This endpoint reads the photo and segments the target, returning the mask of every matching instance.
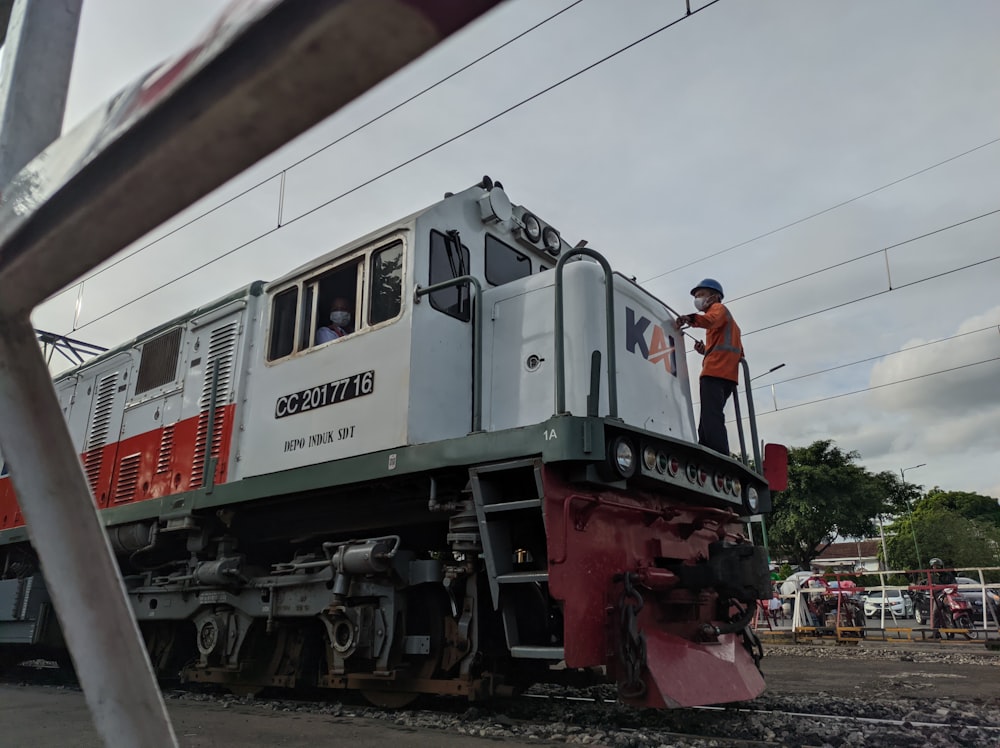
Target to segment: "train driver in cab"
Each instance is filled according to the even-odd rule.
[[[347,298],[337,297],[332,300],[329,317],[329,324],[323,326],[318,329],[316,334],[315,343],[317,345],[337,339],[353,332],[352,319],[353,306]]]

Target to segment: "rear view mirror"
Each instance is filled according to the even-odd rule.
[[[765,444],[764,451],[763,472],[771,491],[781,491],[786,489],[788,484],[788,450],[786,446],[778,444]]]

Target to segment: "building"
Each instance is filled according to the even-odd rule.
[[[876,539],[862,539],[835,543],[830,545],[817,557],[812,561],[812,565],[822,570],[841,571],[858,571],[862,569],[867,572],[880,571],[880,562],[878,556],[880,540]]]

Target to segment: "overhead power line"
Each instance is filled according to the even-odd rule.
[[[372,118],[288,165],[278,172],[260,181],[212,207],[144,245],[87,275],[80,279],[78,283],[84,282],[97,276],[126,260],[140,253],[213,213],[241,198],[296,167],[363,130],[438,87],[565,13],[584,0],[576,0],[447,75]]]
[[[979,266],[1000,259],[999,255],[945,271],[910,282],[892,287],[845,302],[831,306],[753,330],[742,334],[745,337],[763,331],[773,329],[794,322],[867,300],[879,296],[939,278],[964,270]]]
[[[74,329],[74,332],[81,330],[195,273],[233,254],[282,228],[298,221],[344,198],[426,156],[456,141],[574,79],[718,3],[721,0],[713,0],[664,25],[512,105],[469,128],[329,199],[280,225],[267,230],[257,236],[146,292],[141,296],[124,303]],[[257,184],[259,186],[276,178],[280,173]],[[132,256],[145,249],[148,245],[133,252]]]
[[[757,417],[763,416],[837,399],[897,385],[964,369],[1000,361],[1000,356],[961,365],[881,384],[812,400],[772,410],[756,413]]]
[[[836,365],[768,383],[752,387],[753,391],[765,389],[775,386],[827,373],[841,369],[881,359],[968,336],[988,331],[1000,331],[1000,323],[985,327],[926,342],[846,363]]]
[[[964,337],[970,335],[988,331],[996,331],[1000,334],[1000,323],[989,326],[926,342],[850,362],[832,366],[768,383],[763,384],[750,388],[754,392],[770,389],[779,385],[819,375],[892,356]],[[695,401],[692,406],[700,405],[700,401]],[[745,392],[746,388],[744,386],[739,392]]]
[[[958,222],[901,241],[825,267],[734,298],[729,300],[729,304],[808,278],[888,251],[967,224],[995,214],[1000,213],[1000,208],[998,208]]]
[[[647,278],[641,282],[645,283],[651,281],[729,252],[785,230],[840,208],[939,167],[994,144],[1000,142],[1000,137],[998,137],[924,168],[899,178],[866,192],[763,233],[725,248]]]

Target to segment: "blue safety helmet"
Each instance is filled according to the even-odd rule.
[[[704,288],[715,291],[719,294],[720,299],[724,299],[724,294],[722,286],[717,280],[710,278],[705,278],[696,286],[690,292],[692,296],[696,294],[694,293],[700,288]]]

